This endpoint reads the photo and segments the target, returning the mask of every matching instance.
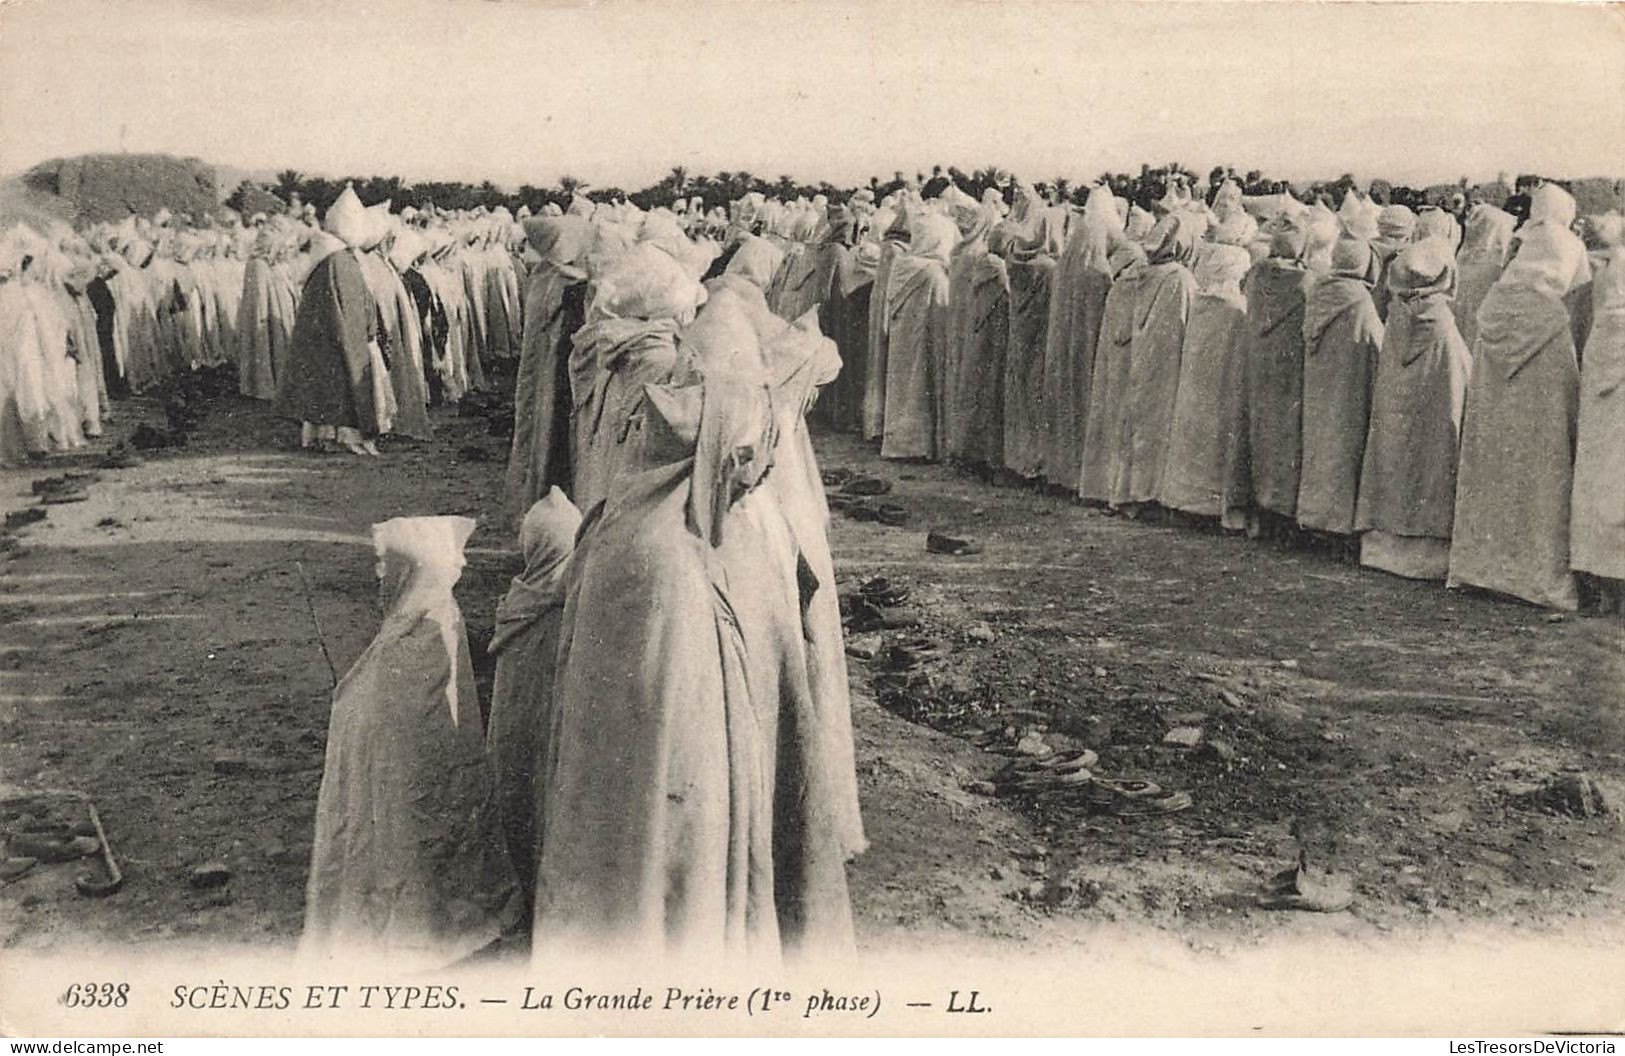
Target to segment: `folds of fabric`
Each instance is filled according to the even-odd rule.
[[[674,320],[606,319],[584,325],[572,338],[570,369],[574,431],[571,459],[573,491],[570,498],[582,509],[590,509],[608,493],[608,489],[631,450],[633,416],[642,402],[644,385],[669,383],[680,361],[675,338],[679,326]]]
[[[432,431],[427,415],[427,393],[425,387],[421,328],[414,303],[394,266],[382,255],[370,252],[360,255],[363,272],[377,311],[381,343],[388,351],[390,394],[396,406],[391,432],[419,439],[430,439]]]
[[[885,319],[893,265],[905,253],[901,242],[887,239],[881,247],[870,297],[868,326],[869,340],[863,400],[863,437],[868,440],[882,439],[885,425],[886,387],[888,377],[888,336]]]
[[[1054,257],[1042,254],[1025,256],[1011,255],[1008,265],[1008,279],[1010,287],[1009,336],[1006,347],[1003,427],[1004,467],[1019,476],[1033,480],[1041,475],[1046,444],[1045,423],[1045,386],[1047,378],[1045,359],[1050,300],[1057,263]]]
[[[786,570],[796,587],[811,705],[796,722],[805,737],[816,738],[816,757],[793,763],[798,769],[817,764],[820,774],[807,780],[806,794],[825,805],[818,808],[829,815],[844,854],[850,858],[867,846],[859,807],[850,713],[850,692],[833,556],[828,541],[829,510],[803,409],[814,391],[831,383],[843,368],[833,343],[818,333],[809,314],[764,342],[764,356],[772,381],[772,404],[776,422],[775,470],[765,480],[791,531],[797,554],[795,566]]]
[[[960,248],[954,257],[949,274],[949,318],[950,374],[947,387],[948,427],[946,437],[948,456],[973,465],[997,468],[1003,465],[1003,386],[1008,337],[1009,287],[1005,261],[988,250],[984,239]]]
[[[1569,522],[1579,381],[1569,316],[1562,301],[1526,284],[1505,278],[1489,292],[1478,316],[1479,333],[1463,416],[1460,463],[1449,565],[1449,584],[1482,588],[1561,610],[1574,610],[1579,602],[1569,563]]]
[[[50,449],[51,402],[49,392],[45,345],[32,303],[23,282],[10,281],[0,284],[0,347],[6,351],[0,358],[0,463],[17,463],[32,454],[42,454]]]
[[[546,742],[553,725],[554,685],[559,649],[559,634],[569,582],[570,558],[582,518],[560,490],[553,489],[527,512],[520,531],[520,547],[526,563],[498,605],[490,651],[497,657],[485,743],[492,762],[498,804],[508,840],[509,855],[524,892],[534,890],[538,819],[542,813],[545,787],[538,779],[539,762],[555,750]]]
[[[1618,580],[1625,579],[1625,473],[1620,472],[1625,463],[1625,259],[1616,245],[1606,252],[1593,278],[1593,320],[1582,363],[1572,504],[1570,562],[1575,570]]]
[[[1135,296],[1127,394],[1127,437],[1124,455],[1128,464],[1128,500],[1139,503],[1159,500],[1181,373],[1181,357],[1195,286],[1190,270],[1180,262],[1149,263],[1141,270]]]
[[[569,495],[574,489],[571,460],[572,410],[570,363],[573,334],[580,328],[585,308],[586,278],[572,271],[563,271],[546,263],[536,266],[525,287],[520,359],[515,392],[515,427],[507,473],[507,495],[510,512],[518,515],[556,486]]]
[[[638,458],[611,485],[602,513],[584,536],[579,581],[567,611],[554,743],[538,877],[534,954],[540,964],[554,955],[612,950],[615,956],[773,961],[782,947],[829,948],[851,943],[843,860],[811,718],[796,588],[785,567],[794,557],[794,537],[770,493],[755,487],[765,470],[766,395],[760,388],[707,381],[704,385],[654,392]]]
[[[1362,533],[1362,563],[1411,578],[1443,579],[1454,514],[1458,459],[1458,422],[1470,365],[1468,352],[1458,333],[1445,294],[1437,291],[1415,299],[1392,298],[1373,383],[1370,420],[1357,498],[1356,529]]]
[[[1370,418],[1371,390],[1384,329],[1364,280],[1333,275],[1319,281],[1308,296],[1305,320],[1305,357],[1303,371],[1302,462],[1296,508],[1297,522],[1306,529],[1341,535],[1354,533],[1356,505]]]
[[[1143,263],[1119,270],[1106,299],[1091,383],[1079,493],[1084,500],[1117,505],[1128,501],[1128,465],[1126,447],[1128,440],[1128,398],[1136,304]]]
[[[820,329],[835,341],[842,364],[841,373],[823,392],[815,409],[817,418],[834,429],[851,432],[861,430],[863,397],[867,369],[869,304],[873,288],[873,279],[864,273],[853,250],[845,246],[831,244],[833,262],[829,296],[819,308]]]
[[[1201,292],[1193,300],[1186,329],[1173,421],[1159,501],[1169,508],[1198,516],[1219,517],[1223,512],[1227,460],[1233,442],[1244,382],[1239,341],[1246,309],[1238,294],[1234,297]]]
[[[252,399],[270,400],[276,396],[277,366],[285,361],[287,343],[289,339],[288,320],[277,311],[270,265],[260,256],[247,261],[237,324],[239,393]]]
[[[1625,581],[1625,475],[1619,472],[1625,461],[1625,259],[1616,244],[1603,254],[1592,281],[1592,323],[1579,374],[1579,413],[1575,455],[1575,496],[1570,526],[1570,563],[1577,571]]]
[[[291,338],[288,367],[280,379],[273,409],[282,417],[319,424],[357,428],[365,435],[376,434],[377,413],[372,390],[372,364],[368,346],[375,332],[375,311],[359,261],[351,251],[341,250],[329,254],[311,271],[303,289]]]
[[[1271,257],[1256,266],[1247,279],[1247,324],[1243,332],[1248,388],[1247,402],[1249,431],[1248,452],[1251,499],[1256,507],[1286,517],[1294,517],[1300,477],[1304,343],[1303,324],[1306,297],[1314,276],[1301,262]]]
[[[944,453],[947,418],[944,402],[948,336],[949,283],[946,271],[938,261],[904,254],[893,263],[890,276],[886,328],[887,369],[881,453],[884,458],[937,459]]]
[[[508,856],[475,702],[473,675],[464,626],[448,583],[422,583],[419,573],[406,573],[375,638],[335,689],[307,888],[301,956],[331,962],[360,955],[386,957],[392,966],[409,972],[444,967],[486,946],[522,922],[523,898]]]
[[[1043,461],[1043,478],[1052,485],[1075,491],[1081,475],[1090,386],[1105,302],[1112,281],[1107,260],[1108,228],[1087,218],[1076,222],[1056,271],[1045,352],[1045,413],[1046,445]]]

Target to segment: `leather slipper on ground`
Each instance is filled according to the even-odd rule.
[[[947,535],[931,531],[927,536],[926,545],[927,552],[948,555],[969,555],[982,553],[982,545],[972,540]]]
[[[1088,789],[1087,801],[1093,810],[1122,817],[1134,817],[1173,813],[1189,808],[1193,801],[1186,792],[1167,792],[1153,782],[1134,780],[1116,780],[1096,777]]]
[[[59,837],[34,833],[21,833],[12,837],[7,848],[12,855],[32,858],[48,863],[71,861],[97,852],[102,845],[95,837]]]
[[[859,588],[860,595],[881,605],[895,606],[907,601],[909,597],[909,590],[905,585],[891,582],[888,578],[877,576],[863,582]]]
[[[840,486],[853,478],[853,471],[842,468],[830,468],[822,471],[821,478],[824,485],[832,487]]]
[[[863,496],[877,496],[889,493],[892,487],[891,482],[880,478],[860,475],[847,480],[841,489],[848,494]]]
[[[1340,874],[1312,872],[1308,870],[1296,869],[1290,871],[1294,878],[1287,890],[1269,890],[1257,897],[1260,908],[1275,910],[1295,910],[1315,912],[1337,912],[1347,909],[1353,902],[1353,884],[1349,877]]]
[[[920,621],[917,613],[907,607],[883,607],[879,610],[880,626],[887,629],[904,629],[918,626]]]
[[[945,651],[941,644],[931,639],[921,637],[893,643],[887,654],[887,665],[896,668],[910,668],[942,656]]]
[[[1016,789],[1023,792],[1033,792],[1041,794],[1060,792],[1071,792],[1088,786],[1093,780],[1092,771],[1080,767],[1068,770],[1039,772],[1017,783]]]
[[[8,883],[18,879],[27,874],[38,864],[38,860],[32,857],[21,856],[17,857],[10,857],[0,860],[0,883]]]
[[[42,508],[36,506],[14,511],[6,514],[4,523],[6,528],[14,529],[43,520],[48,516],[48,512]]]
[[[852,520],[863,522],[875,522],[879,519],[878,511],[873,505],[862,502],[854,502],[842,511]]]
[[[1024,777],[1047,772],[1066,772],[1094,767],[1098,762],[1098,754],[1089,749],[1079,749],[1053,753],[1047,756],[1028,757],[1012,761],[1004,769]]]
[[[1188,809],[1193,805],[1193,798],[1186,792],[1164,792],[1155,796],[1151,796],[1121,800],[1110,808],[1110,813],[1123,818],[1145,817],[1175,813]]]
[[[911,517],[908,508],[895,504],[882,504],[877,509],[877,519],[880,523],[894,527],[901,527],[906,525]]]
[[[121,447],[115,449],[97,461],[96,465],[100,468],[113,469],[132,468],[142,464],[142,460],[127,449]]]

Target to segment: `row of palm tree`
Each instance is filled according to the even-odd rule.
[[[825,181],[806,183],[784,174],[769,180],[745,170],[723,170],[714,174],[694,173],[684,166],[674,166],[656,183],[629,193],[617,187],[596,187],[570,174],[561,175],[553,186],[526,184],[509,191],[487,180],[478,184],[449,181],[410,183],[397,176],[374,176],[334,179],[283,169],[268,186],[245,184],[234,197],[244,201],[248,189],[271,193],[287,203],[297,199],[325,210],[349,182],[366,205],[388,200],[400,207],[463,209],[505,207],[515,212],[523,205],[535,213],[548,204],[564,206],[579,192],[599,201],[627,200],[645,210],[697,197],[707,208],[722,206],[752,192],[785,199],[822,194],[832,201],[842,201],[854,190]],[[1198,175],[1175,161],[1160,166],[1142,165],[1138,173],[1103,172],[1094,181],[1076,181],[1062,174],[1033,184],[1052,201],[1083,202],[1091,185],[1104,184],[1118,196],[1148,207],[1163,196],[1171,180],[1196,185]],[[956,166],[936,166],[909,176],[897,169],[888,180],[872,175],[865,184],[878,199],[909,184],[932,192],[953,184],[977,199],[993,188],[1008,199],[1017,176],[998,165],[986,165],[967,172]],[[1211,170],[1206,181],[1211,189],[1226,179],[1236,180],[1247,194],[1269,194],[1288,188],[1255,169],[1244,173],[1222,165]],[[1309,191],[1338,201],[1355,180],[1347,173],[1337,180],[1316,184]]]

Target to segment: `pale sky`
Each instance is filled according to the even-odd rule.
[[[0,173],[15,173],[47,158],[92,151],[164,151],[240,168],[551,184],[562,173],[634,190],[680,164],[695,172],[728,169],[845,183],[943,164],[1003,166],[1038,180],[1176,160],[1202,171],[1221,161],[1285,177],[1376,176],[1413,181],[1534,171],[1561,177],[1625,174],[1625,11],[1577,4],[999,3],[967,0],[790,3],[767,0],[568,3],[466,0],[0,0]]]

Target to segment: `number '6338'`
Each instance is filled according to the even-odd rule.
[[[130,986],[128,983],[103,983],[77,983],[72,985],[58,997],[58,1002],[70,1008],[121,1008],[127,1006]]]

